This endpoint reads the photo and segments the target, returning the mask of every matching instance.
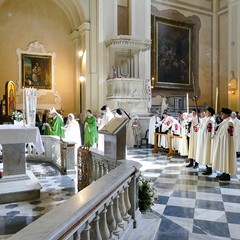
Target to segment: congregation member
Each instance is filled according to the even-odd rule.
[[[65,126],[63,128],[65,132],[65,135],[64,140],[67,142],[74,142],[76,148],[80,147],[82,145],[81,142],[81,137],[80,126],[78,122],[79,121],[76,121],[75,117],[71,112],[67,117],[67,121]]]
[[[134,148],[138,148],[136,147],[140,148],[141,146],[141,135],[142,123],[140,121],[138,116],[135,116],[133,121],[132,124],[132,128],[134,139]]]
[[[234,143],[234,124],[230,116],[232,112],[231,109],[226,108],[222,108],[221,113],[221,117],[223,121],[219,124],[215,130],[215,134],[213,139],[212,152],[212,167],[213,169],[222,173],[220,176],[216,176],[218,177],[220,181],[230,181],[231,177],[231,175],[236,174],[237,169],[237,165],[236,154]]]
[[[89,108],[86,112],[86,116],[84,122],[84,146],[95,147],[98,141],[97,123],[96,119],[93,115],[91,110]]]
[[[190,162],[189,163],[186,167],[191,167],[196,168],[198,167],[198,163],[199,162],[195,161],[196,157],[197,141],[198,137],[198,121],[199,123],[198,113],[196,109],[193,109],[191,115],[191,116],[188,121],[189,121],[190,126],[189,129],[189,151],[188,158]]]
[[[196,160],[199,164],[206,165],[206,170],[201,174],[206,175],[211,175],[212,173],[211,160],[212,142],[212,138],[214,134],[215,121],[214,119],[215,111],[213,108],[209,107],[206,110],[204,115],[201,116],[205,116],[200,119],[199,127],[197,144],[198,144],[196,152]]]
[[[159,132],[159,128],[161,124],[161,121],[159,116],[159,112],[157,111],[155,111],[153,115],[150,119],[149,123],[148,140],[148,144],[150,144],[153,149],[154,145],[154,136],[155,132]]]

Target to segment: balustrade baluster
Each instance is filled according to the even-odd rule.
[[[90,237],[90,233],[91,227],[88,221],[87,221],[84,229],[81,233],[80,235],[80,239],[86,240],[90,240],[91,238]]]
[[[113,207],[113,198],[112,198],[107,208],[107,219],[108,227],[110,231],[110,239],[111,239],[113,234],[117,236],[119,236],[120,232],[114,216]]]
[[[124,191],[123,188],[120,192],[120,197],[119,201],[120,200],[119,204],[120,212],[122,216],[123,219],[125,220],[127,214],[124,198]]]
[[[106,175],[108,172],[108,163],[107,162],[103,164],[103,175]]]
[[[101,178],[103,175],[103,163],[101,162],[99,162],[99,174],[98,178]]]
[[[73,240],[80,240],[81,238],[80,237],[80,233],[78,229],[73,235]]]
[[[91,234],[91,240],[102,240],[102,238],[99,227],[99,221],[100,219],[99,214],[97,211],[96,216],[93,220],[91,224],[92,225]]]
[[[107,222],[107,210],[106,205],[105,203],[103,211],[100,214],[100,219],[99,226],[101,234],[103,240],[109,240],[110,238],[110,233]]]
[[[126,208],[126,215],[122,218],[128,222],[130,221],[131,217],[128,213],[129,209],[130,211],[131,205],[129,197],[129,185],[128,185],[124,187],[125,191],[124,189],[124,200]]]
[[[119,195],[117,195],[114,200],[114,204],[113,206],[115,219],[116,219],[117,224],[120,228],[124,228],[124,222],[122,218],[122,216],[120,212],[119,205]]]

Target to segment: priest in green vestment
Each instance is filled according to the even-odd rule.
[[[86,146],[93,147],[98,141],[98,137],[97,124],[96,119],[92,114],[91,110],[87,110],[86,113],[86,117],[84,121],[84,146]]]
[[[60,138],[64,138],[64,124],[62,116],[53,108],[52,110],[51,108],[50,114],[52,118],[52,120],[50,124],[46,124],[46,128],[47,126],[49,129],[49,135],[55,136],[59,136]]]

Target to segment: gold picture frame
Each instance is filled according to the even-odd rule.
[[[52,88],[52,57],[47,55],[24,54],[21,54],[21,59],[22,67],[21,65],[22,73],[22,77],[21,75],[22,83],[22,88],[35,87],[33,88],[40,89],[47,89],[51,90]]]
[[[151,51],[151,71],[153,90],[153,96],[164,90],[164,93],[174,94],[179,93],[180,95],[187,92],[195,94],[200,94],[200,90],[198,81],[199,57],[199,40],[200,20],[197,16],[186,17],[177,11],[171,10],[160,11],[154,8],[152,13],[151,24],[152,28],[151,33],[152,42]]]

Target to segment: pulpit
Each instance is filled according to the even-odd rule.
[[[31,172],[26,170],[25,143],[34,143],[38,154],[42,154],[44,151],[38,127],[33,127],[13,125],[0,125],[0,144],[2,145],[3,167],[3,176],[0,180],[0,203],[10,202],[17,201],[33,199],[39,197],[41,186],[37,180]]]

